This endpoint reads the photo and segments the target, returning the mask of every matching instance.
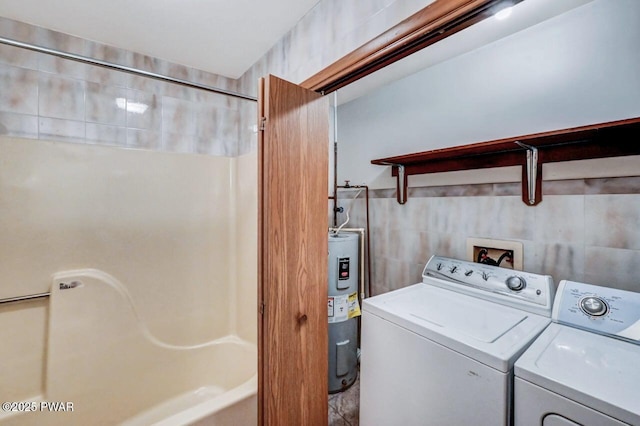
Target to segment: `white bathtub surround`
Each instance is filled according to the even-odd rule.
[[[48,323],[48,343],[44,394],[32,398],[37,401],[67,401],[73,403],[73,412],[50,413],[42,411],[7,417],[8,422],[36,421],[40,424],[125,424],[129,425],[168,424],[187,424],[211,415],[238,402],[254,396],[257,387],[255,369],[257,362],[256,345],[233,336],[228,336],[191,346],[178,346],[163,341],[153,335],[141,318],[136,305],[124,284],[102,271],[87,269],[57,273],[53,275]]]
[[[0,346],[0,358],[4,360],[0,368],[1,400],[6,401],[22,401],[38,397],[41,393],[45,371],[45,365],[44,354],[46,350],[47,333],[48,301],[44,299],[35,299],[0,307],[0,337],[6,342]]]
[[[257,425],[257,375],[239,386],[227,391],[214,386],[207,386],[191,391],[165,402],[123,422],[121,426],[146,426],[150,424],[157,426],[196,425]]]
[[[90,145],[2,138],[0,142],[0,194],[0,216],[7,225],[0,234],[0,254],[6,263],[3,269],[5,280],[0,289],[0,298],[49,291],[52,274],[65,269],[92,268],[104,270],[124,282],[139,306],[141,316],[151,330],[163,340],[179,345],[189,345],[218,338],[228,334],[232,315],[228,300],[232,290],[230,260],[233,255],[226,250],[234,236],[231,220],[232,193],[231,176],[235,160],[231,158],[157,152]],[[36,266],[31,259],[39,259]]]
[[[248,404],[256,390],[255,288],[257,263],[236,262],[236,254],[256,252],[256,234],[246,235],[257,222],[256,188],[247,181],[241,186],[235,183],[256,174],[256,157],[233,158],[124,149],[115,147],[7,138],[0,138],[0,244],[0,256],[4,278],[0,298],[53,291],[51,299],[0,305],[0,358],[0,400],[74,401],[75,412],[52,416],[3,416],[0,424],[22,424],[26,418],[44,424],[114,424],[147,412],[155,417],[165,406],[206,404],[212,411],[229,406],[232,399]],[[83,285],[60,291],[59,283],[78,282]],[[235,216],[240,198],[243,215]]]

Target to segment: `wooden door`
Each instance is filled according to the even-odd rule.
[[[272,76],[260,81],[259,114],[262,129],[259,134],[259,201],[260,205],[259,232],[259,376],[258,405],[260,425],[327,425],[328,397],[327,265],[328,247],[327,237],[328,139],[328,101],[318,94]]]

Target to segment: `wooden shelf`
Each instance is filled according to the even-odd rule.
[[[629,119],[497,140],[372,160],[371,164],[392,166],[392,175],[397,177],[398,202],[404,204],[407,199],[407,176],[419,174],[522,165],[523,172],[523,200],[527,205],[534,206],[542,201],[542,164],[547,163],[576,160],[633,155],[640,154],[640,118]]]

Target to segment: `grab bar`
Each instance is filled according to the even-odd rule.
[[[0,299],[0,304],[17,302],[22,301],[42,298],[46,298],[50,296],[50,292],[45,292],[47,293],[41,293],[22,296],[12,297],[8,298]]]

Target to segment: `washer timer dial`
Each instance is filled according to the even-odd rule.
[[[522,290],[526,287],[526,282],[522,277],[516,276],[511,276],[506,279],[506,284],[507,286],[510,290],[518,292]]]
[[[602,298],[593,296],[588,296],[581,299],[578,304],[581,310],[586,314],[592,317],[598,317],[603,316],[607,313],[609,309],[607,304]]]

